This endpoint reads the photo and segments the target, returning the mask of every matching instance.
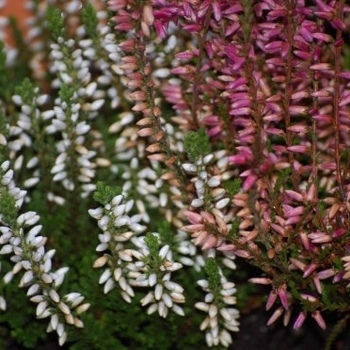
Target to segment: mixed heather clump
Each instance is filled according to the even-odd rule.
[[[29,287],[28,294],[37,305],[36,314],[38,318],[51,317],[48,331],[56,329],[61,345],[67,340],[74,346],[166,349],[176,345],[185,348],[203,346],[203,340],[192,335],[197,330],[205,331],[205,344],[210,347],[229,347],[239,329],[239,310],[251,290],[270,313],[269,325],[283,317],[283,324],[299,329],[310,315],[322,329],[326,329],[325,314],[335,313],[343,324],[348,317],[350,278],[350,187],[349,183],[350,111],[349,7],[344,0],[182,1],[151,0],[145,1],[128,0],[47,2],[30,0],[26,2],[33,15],[29,22],[30,29],[21,39],[12,21],[17,47],[3,45],[0,57],[0,107],[1,185],[0,189],[1,255],[11,257],[4,261],[4,284],[0,289],[0,309],[5,310],[10,280],[23,269],[20,287]],[[67,268],[51,271],[55,249],[58,257],[55,266],[73,265],[69,281],[62,284]],[[158,316],[169,319],[170,328],[162,333]],[[100,330],[98,342],[89,330],[93,327]],[[170,335],[175,328],[181,336],[173,339]],[[62,298],[57,290],[60,284],[66,294]],[[80,328],[85,328],[69,333],[70,325]],[[151,323],[158,330],[156,341]],[[68,293],[71,284],[78,292]],[[143,306],[150,317],[144,320]],[[114,325],[113,314],[121,321]],[[38,235],[43,227],[47,236]],[[102,331],[107,323],[109,335]],[[45,252],[45,244],[54,248]]]

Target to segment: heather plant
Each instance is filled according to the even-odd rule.
[[[65,1],[28,0],[26,5],[31,12],[28,32],[21,34],[14,20],[0,22],[13,28],[15,46],[2,43],[0,55],[0,247],[2,281],[0,285],[0,318],[5,338],[10,338],[27,348],[35,348],[48,332],[56,331],[60,345],[70,349],[163,349],[234,348],[234,337],[240,326],[240,311],[253,294],[269,314],[268,325],[280,322],[298,330],[309,316],[323,329],[334,327],[325,348],[330,348],[349,318],[350,261],[349,110],[350,97],[349,8],[344,0],[182,1],[151,0]],[[325,323],[329,315],[333,315],[332,324]]]

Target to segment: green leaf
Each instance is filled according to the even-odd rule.
[[[157,236],[151,233],[148,233],[145,238],[145,242],[150,252],[150,256],[154,258],[158,257],[158,255],[160,247],[159,241]]]
[[[239,178],[236,178],[232,180],[231,179],[225,182],[224,185],[225,188],[228,193],[230,198],[231,198],[239,192],[241,188],[242,182],[243,181]]]
[[[104,205],[108,204],[114,197],[122,193],[122,189],[118,187],[112,187],[108,185],[107,185],[101,181],[98,181],[96,185],[96,190],[93,195],[93,199],[98,202]]]
[[[15,94],[20,95],[22,98],[23,104],[32,104],[32,102],[35,96],[34,86],[32,82],[31,82],[29,78],[25,78],[22,83],[22,84],[16,87],[15,90]]]
[[[220,275],[218,266],[216,260],[213,258],[208,258],[205,263],[205,267],[204,268],[207,275],[209,284],[209,288],[213,291],[217,289],[220,284]]]
[[[209,137],[204,129],[202,128],[197,131],[190,131],[184,135],[184,147],[190,161],[194,162],[198,160],[199,158],[209,154],[211,151],[211,146],[209,141]]]
[[[11,227],[15,227],[16,223],[17,215],[16,201],[15,200],[7,190],[8,189],[2,188],[0,191],[0,221]]]
[[[98,32],[97,27],[99,22],[98,20],[96,11],[93,6],[89,3],[84,6],[82,14],[82,21],[87,34],[91,37],[96,37]]]
[[[72,103],[72,99],[74,94],[74,88],[71,86],[67,84],[63,83],[61,86],[59,93],[61,99],[69,105]]]
[[[63,15],[60,10],[56,8],[52,5],[49,5],[47,11],[46,15],[47,23],[48,28],[51,33],[52,37],[56,42],[59,37],[63,37],[65,32],[64,19]]]

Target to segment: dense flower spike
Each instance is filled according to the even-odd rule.
[[[46,237],[39,235],[43,225],[37,224],[41,217],[35,212],[31,211],[19,213],[27,192],[16,187],[13,179],[14,173],[10,167],[10,161],[5,161],[0,165],[1,183],[0,191],[2,203],[0,214],[0,239],[2,247],[0,251],[0,255],[11,254],[10,260],[14,263],[13,269],[4,276],[4,283],[10,283],[14,276],[23,270],[24,272],[18,286],[28,288],[27,294],[31,301],[38,304],[36,310],[37,319],[50,317],[50,323],[47,331],[56,331],[59,337],[59,344],[63,345],[67,339],[66,324],[80,328],[84,326],[78,314],[89,308],[89,304],[82,304],[84,297],[79,293],[72,293],[61,297],[57,291],[63,281],[68,268],[63,267],[55,271],[52,270],[52,259],[56,250],[45,251]],[[2,296],[0,300],[1,309],[5,309],[6,303]]]
[[[97,252],[109,251],[95,261],[94,266],[99,268],[108,265],[100,277],[99,283],[104,285],[104,293],[108,293],[118,283],[122,296],[127,302],[131,302],[131,298],[135,295],[133,287],[152,287],[155,291],[150,291],[141,301],[142,306],[151,304],[148,309],[148,314],[158,311],[159,315],[165,318],[169,309],[180,315],[184,315],[183,309],[177,304],[185,301],[182,286],[170,280],[172,272],[182,268],[182,264],[173,261],[169,245],[159,246],[158,235],[152,234],[145,236],[139,236],[147,228],[139,223],[143,216],[139,214],[131,216],[127,215],[132,209],[134,204],[133,200],[125,201],[123,195],[119,194],[104,206],[89,211],[90,215],[98,220],[98,225],[104,233],[99,235],[101,243],[96,247]]]
[[[134,292],[126,277],[129,271],[129,265],[133,258],[135,250],[130,249],[126,245],[133,235],[142,233],[147,227],[140,223],[142,216],[137,214],[129,217],[129,213],[132,209],[134,204],[133,200],[125,201],[123,195],[120,194],[112,198],[110,202],[105,204],[104,208],[100,207],[95,209],[90,209],[89,214],[94,218],[98,220],[98,225],[103,233],[99,235],[100,243],[95,250],[99,252],[109,251],[111,253],[107,253],[97,259],[94,264],[94,267],[99,268],[108,265],[102,274],[99,280],[99,284],[104,284],[104,293],[108,293],[111,290],[116,287],[116,283],[118,283],[122,296],[127,302],[131,302],[131,298],[134,297]]]
[[[208,313],[208,315],[203,321],[200,326],[200,329],[206,331],[206,341],[209,347],[216,346],[220,344],[227,348],[232,343],[232,339],[229,331],[237,332],[239,329],[239,321],[238,323],[239,314],[238,310],[230,306],[236,304],[236,298],[233,296],[236,291],[235,284],[226,280],[220,270],[214,271],[212,261],[208,260],[206,266],[207,272],[209,276],[208,280],[204,279],[198,281],[197,284],[201,286],[204,291],[207,292],[204,298],[205,302],[196,302],[195,307],[200,310]]]

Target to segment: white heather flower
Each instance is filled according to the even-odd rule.
[[[147,228],[139,223],[143,216],[137,215],[130,216],[126,214],[134,208],[134,200],[125,201],[124,195],[117,195],[107,204],[103,207],[89,210],[89,214],[93,217],[98,220],[98,225],[103,232],[99,237],[100,243],[95,250],[102,252],[106,250],[110,250],[111,254],[105,255],[97,259],[94,264],[94,267],[101,267],[108,264],[113,266],[104,270],[99,280],[99,284],[104,284],[104,293],[107,293],[119,285],[121,295],[125,301],[130,302],[134,294],[130,281],[130,272],[136,273],[143,266],[136,267],[133,261],[138,252],[132,249],[125,248],[125,244],[129,242],[135,233],[140,233]],[[110,223],[113,223],[117,231],[116,233],[110,232]],[[134,227],[137,230],[133,231]],[[129,264],[131,268],[128,268]]]
[[[36,314],[37,318],[45,318],[51,316],[56,312],[71,315],[78,303],[68,305],[61,302],[61,298],[57,290],[63,280],[64,275],[68,269],[64,267],[56,271],[51,271],[52,267],[52,263],[51,259],[56,251],[54,249],[45,252],[45,245],[47,238],[39,235],[42,228],[40,224],[36,225],[40,219],[39,215],[33,211],[29,211],[18,215],[15,227],[9,227],[12,223],[3,221],[2,213],[0,213],[0,243],[2,247],[0,251],[1,254],[12,254],[10,260],[15,263],[12,270],[7,273],[3,278],[5,283],[10,283],[14,275],[24,271],[19,283],[19,287],[28,287],[27,294],[32,302],[37,303]],[[26,192],[16,187],[14,183],[8,184],[1,182],[2,186],[1,191],[5,191],[15,199],[17,205],[12,209],[17,211],[21,208]],[[3,179],[10,170],[8,162],[3,162],[0,167],[0,178]],[[66,337],[63,323],[58,334],[62,345]],[[0,309],[6,308],[6,301],[0,296]],[[76,326],[81,326],[82,322],[77,319]],[[51,326],[55,325],[55,321],[53,321]]]
[[[195,305],[196,308],[208,314],[208,315],[203,321],[200,326],[201,330],[206,332],[205,337],[208,346],[210,347],[220,344],[225,347],[228,347],[232,342],[231,334],[227,331],[239,331],[239,321],[238,323],[239,313],[235,308],[223,306],[226,304],[230,305],[235,302],[235,297],[232,296],[236,291],[234,283],[226,281],[220,270],[221,278],[220,290],[211,291],[208,280],[203,279],[196,282],[198,283],[206,293],[204,298],[204,302],[197,302]],[[228,298],[232,298],[229,301]]]
[[[132,240],[135,245],[139,248],[142,254],[138,256],[139,260],[143,264],[138,264],[138,262],[131,266],[129,265],[130,270],[139,270],[139,274],[136,274],[136,278],[130,280],[131,285],[136,287],[150,287],[154,288],[140,301],[142,306],[150,305],[146,313],[150,314],[157,311],[160,316],[165,318],[168,314],[169,310],[172,310],[179,315],[183,315],[184,313],[181,307],[177,304],[185,303],[185,298],[183,294],[183,288],[176,283],[171,281],[171,271],[175,271],[183,266],[175,261],[170,260],[172,255],[169,246],[165,245],[159,249],[157,261],[161,261],[161,264],[156,266],[151,265],[145,266],[144,261],[153,261],[149,259],[150,253],[144,237],[134,237]],[[145,271],[151,271],[155,271],[149,274]]]

